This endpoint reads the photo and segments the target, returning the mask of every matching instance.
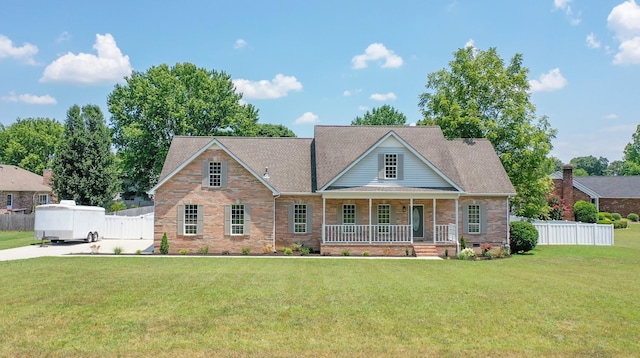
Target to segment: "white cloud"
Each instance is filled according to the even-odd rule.
[[[70,40],[71,36],[67,31],[63,31],[56,39],[56,42],[61,43],[61,42],[65,42],[69,40]]]
[[[596,49],[601,47],[601,42],[599,42],[596,38],[595,34],[591,33],[588,36],[587,34],[586,40],[587,46],[590,48]]]
[[[475,43],[473,39],[470,39],[465,43],[464,48],[471,47],[475,48]]]
[[[369,109],[369,107],[360,105],[359,107],[358,105],[358,110],[363,111],[368,111]]]
[[[278,74],[270,81],[266,80],[254,81],[243,79],[239,79],[233,80],[233,83],[236,88],[236,92],[242,93],[244,98],[251,99],[273,99],[287,96],[289,91],[300,91],[303,87],[301,83],[293,76],[286,76],[282,74]]]
[[[37,46],[33,45],[29,43],[25,43],[20,47],[15,47],[11,39],[3,35],[0,35],[0,58],[5,58],[9,57],[22,60],[29,64],[34,65],[36,64],[32,57],[37,54],[38,50]]]
[[[305,112],[302,116],[298,117],[294,122],[294,124],[308,124],[317,123],[319,118],[318,115],[315,114],[311,112]]]
[[[234,49],[239,49],[244,47],[247,46],[247,42],[243,39],[237,39],[234,45]]]
[[[529,83],[531,92],[535,92],[552,91],[561,89],[566,86],[568,82],[562,75],[559,68],[556,68],[551,70],[547,73],[541,75],[538,80],[529,80]]]
[[[357,89],[353,90],[345,90],[343,93],[344,96],[350,96],[358,94],[363,90],[361,89]]]
[[[16,95],[13,91],[7,96],[3,96],[0,100],[7,102],[20,102],[28,104],[56,104],[57,102],[55,98],[47,94],[47,95],[40,96],[29,94],[24,94]]]
[[[640,6],[633,0],[628,0],[614,7],[607,18],[607,24],[609,28],[613,30],[615,39],[619,41],[618,53],[614,57],[613,64],[640,64]]]
[[[613,132],[613,133],[617,132],[626,133],[634,133],[637,127],[635,124],[622,124],[620,125],[612,126],[608,126],[601,129],[602,131],[607,132]]]
[[[369,65],[366,62],[384,59],[384,63],[382,63],[381,67],[386,68],[397,68],[402,66],[403,62],[402,58],[394,53],[394,51],[388,49],[381,43],[371,43],[365,50],[364,54],[357,55],[352,58],[352,68],[357,69],[365,68]]]
[[[376,93],[371,95],[370,98],[370,99],[378,101],[394,100],[397,98],[395,94],[392,92],[388,92],[390,93],[382,94]]]
[[[581,23],[581,12],[578,12],[575,16],[570,5],[572,0],[554,0],[554,8],[563,11],[569,20],[570,24],[575,26]]]
[[[603,119],[608,120],[613,120],[618,118],[618,115],[614,113],[610,113],[612,114],[608,114],[604,116],[603,115]]]
[[[111,34],[108,33],[104,35],[96,34],[96,41],[92,48],[97,51],[97,55],[85,53],[80,53],[76,55],[70,52],[58,58],[46,67],[40,81],[43,82],[65,82],[85,84],[106,83],[111,83],[119,81],[132,72],[132,68],[129,61],[129,57],[123,54],[117,46],[116,42]]]
[[[631,39],[623,42],[619,46],[619,51],[614,57],[613,64],[640,64],[640,36]]]

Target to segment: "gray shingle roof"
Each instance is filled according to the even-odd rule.
[[[266,166],[270,169],[268,183],[281,193],[310,193],[326,185],[389,133],[393,132],[416,152],[464,191],[470,194],[501,194],[514,195],[515,191],[490,142],[486,140],[446,140],[439,127],[427,126],[410,127],[406,126],[315,126],[315,138],[258,138],[236,137],[192,137],[178,136],[174,137],[158,182],[166,178],[192,156],[209,145],[215,139],[258,175],[263,174]]]
[[[602,198],[640,198],[640,176],[574,176],[573,180],[583,185],[597,193]]]
[[[43,177],[13,165],[0,164],[0,191],[17,192],[21,191],[34,192],[50,192],[52,191],[51,187],[43,184]]]

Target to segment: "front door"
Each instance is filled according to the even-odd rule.
[[[424,207],[421,205],[414,205],[412,209],[411,215],[413,235],[414,238],[424,238],[424,224],[423,219],[424,215]]]

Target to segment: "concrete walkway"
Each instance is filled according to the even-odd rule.
[[[62,256],[72,254],[91,254],[92,250],[90,246],[94,245],[99,246],[98,253],[104,253],[113,254],[116,247],[120,247],[123,254],[133,254],[140,250],[145,253],[152,253],[153,249],[153,239],[143,239],[117,240],[105,239],[94,243],[73,242],[57,244],[49,244],[45,246],[41,246],[37,244],[5,250],[0,250],[0,261],[14,260],[50,256]]]

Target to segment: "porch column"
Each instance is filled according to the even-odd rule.
[[[372,200],[373,199],[369,198],[369,217],[368,221],[369,227],[368,234],[369,244],[371,244],[372,240],[372,229],[371,225],[372,219]]]
[[[325,228],[326,222],[325,218],[326,204],[326,199],[323,195],[322,199],[323,201],[322,221],[322,239],[323,245],[325,242]]]
[[[459,204],[458,197],[456,197],[455,202],[455,216],[456,226],[455,230],[456,244],[456,253],[460,252],[459,238],[458,234],[459,220],[459,212],[458,214],[459,208]]]
[[[436,198],[434,197],[432,201],[432,210],[433,230],[432,234],[433,238],[433,242],[435,245],[436,241],[437,229],[436,222],[437,224],[436,217]]]
[[[410,240],[412,244],[414,243],[413,232],[413,214],[412,216],[413,210],[413,199],[411,196],[410,198],[409,212],[410,230]]]

